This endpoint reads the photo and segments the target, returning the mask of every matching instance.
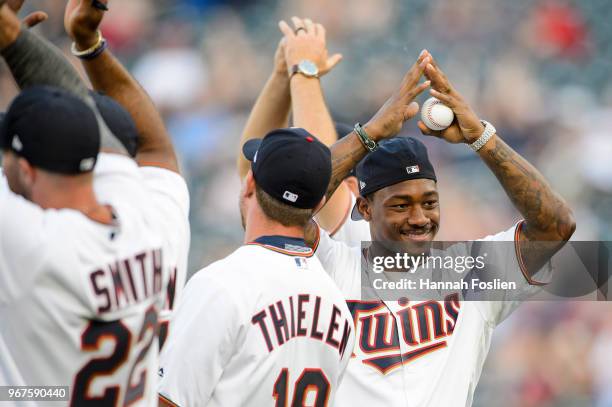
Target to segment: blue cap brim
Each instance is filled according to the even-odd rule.
[[[363,220],[363,218],[361,214],[358,209],[358,204],[356,201],[351,212],[351,219],[355,221]]]
[[[248,141],[244,144],[242,149],[244,157],[249,161],[253,163],[256,153],[261,145],[262,139],[253,139]]]

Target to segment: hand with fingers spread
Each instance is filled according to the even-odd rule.
[[[49,19],[47,13],[41,11],[37,11],[30,14],[23,19],[23,23],[27,28],[31,28]],[[24,4],[25,0],[6,0],[6,3],[10,9],[12,9],[17,15]]]
[[[69,0],[65,9],[64,22],[66,31],[75,42],[78,50],[85,50],[90,48],[95,45],[98,40],[98,30],[107,9],[108,0]]]
[[[426,51],[424,51],[427,58],[420,63],[420,68],[431,83],[431,95],[437,98],[454,112],[455,118],[451,126],[441,131],[435,131],[430,129],[420,120],[418,126],[421,131],[424,135],[434,136],[445,140],[451,143],[466,143],[470,144],[476,141],[484,133],[484,126],[469,105],[452,85],[440,68],[433,57]]]
[[[291,72],[292,68],[304,61],[309,61],[315,64],[318,70],[318,77],[321,77],[333,69],[342,60],[342,55],[336,53],[329,58],[326,41],[326,32],[324,27],[320,24],[316,24],[310,19],[303,19],[296,17],[292,17],[293,28],[285,21],[279,22],[279,27],[286,39],[285,48],[285,57],[288,71]]]
[[[400,86],[368,123],[364,127],[369,137],[376,141],[392,137],[398,134],[401,130],[404,123],[418,114],[419,110],[419,104],[413,101],[417,96],[430,86],[430,81],[419,83],[423,73],[423,67],[427,65],[432,59],[427,53],[422,52],[417,61],[410,69],[405,76]]]

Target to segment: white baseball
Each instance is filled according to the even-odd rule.
[[[443,130],[450,126],[454,118],[454,114],[452,110],[435,97],[430,97],[423,105],[421,112],[421,118],[423,122],[429,129],[438,131]]]

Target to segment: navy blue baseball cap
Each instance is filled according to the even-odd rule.
[[[90,95],[92,96],[103,119],[108,127],[118,140],[123,144],[130,156],[135,157],[137,151],[139,135],[138,131],[131,115],[125,108],[112,98],[102,93],[94,91],[90,91]]]
[[[275,130],[269,133],[262,139],[249,140],[243,147],[243,154],[251,163],[252,172],[258,186],[271,196],[281,202],[290,206],[303,209],[314,209],[326,194],[331,177],[331,150],[302,128],[286,128]]]
[[[359,181],[360,196],[364,197],[386,187],[408,180],[417,179],[429,179],[437,181],[434,169],[429,159],[426,146],[420,141],[411,137],[396,137],[379,143],[379,148],[366,156],[356,167],[356,175]],[[363,219],[355,204],[351,214],[353,220]]]
[[[100,147],[100,134],[97,119],[91,108],[83,101],[65,90],[47,86],[35,86],[22,91],[14,100],[5,115],[0,126],[0,148],[5,151],[10,151],[25,159],[33,166],[55,173],[73,175],[90,172],[94,169]]]

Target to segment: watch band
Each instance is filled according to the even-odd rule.
[[[79,51],[76,46],[75,42],[72,43],[71,49],[71,53],[75,56],[81,59],[88,60],[93,59],[100,55],[107,47],[108,44],[106,40],[102,35],[101,31],[99,29],[97,32],[97,39],[95,45],[84,51]]]
[[[296,64],[291,67],[291,68],[289,77],[291,78],[296,74],[301,72],[298,64]]]
[[[356,123],[354,127],[354,130],[357,135],[364,146],[369,152],[371,152],[375,151],[378,147],[377,143],[370,138],[367,134],[363,128],[360,123]]]
[[[481,122],[485,127],[483,134],[473,143],[469,144],[469,146],[473,151],[477,152],[495,135],[496,131],[495,127],[490,123],[482,119]]]
[[[294,64],[291,68],[289,74],[289,78],[291,79],[295,74],[299,73],[303,75],[304,77],[309,78],[316,78],[318,79],[320,77],[318,73],[314,75],[311,75],[305,72],[300,68],[300,64]]]

